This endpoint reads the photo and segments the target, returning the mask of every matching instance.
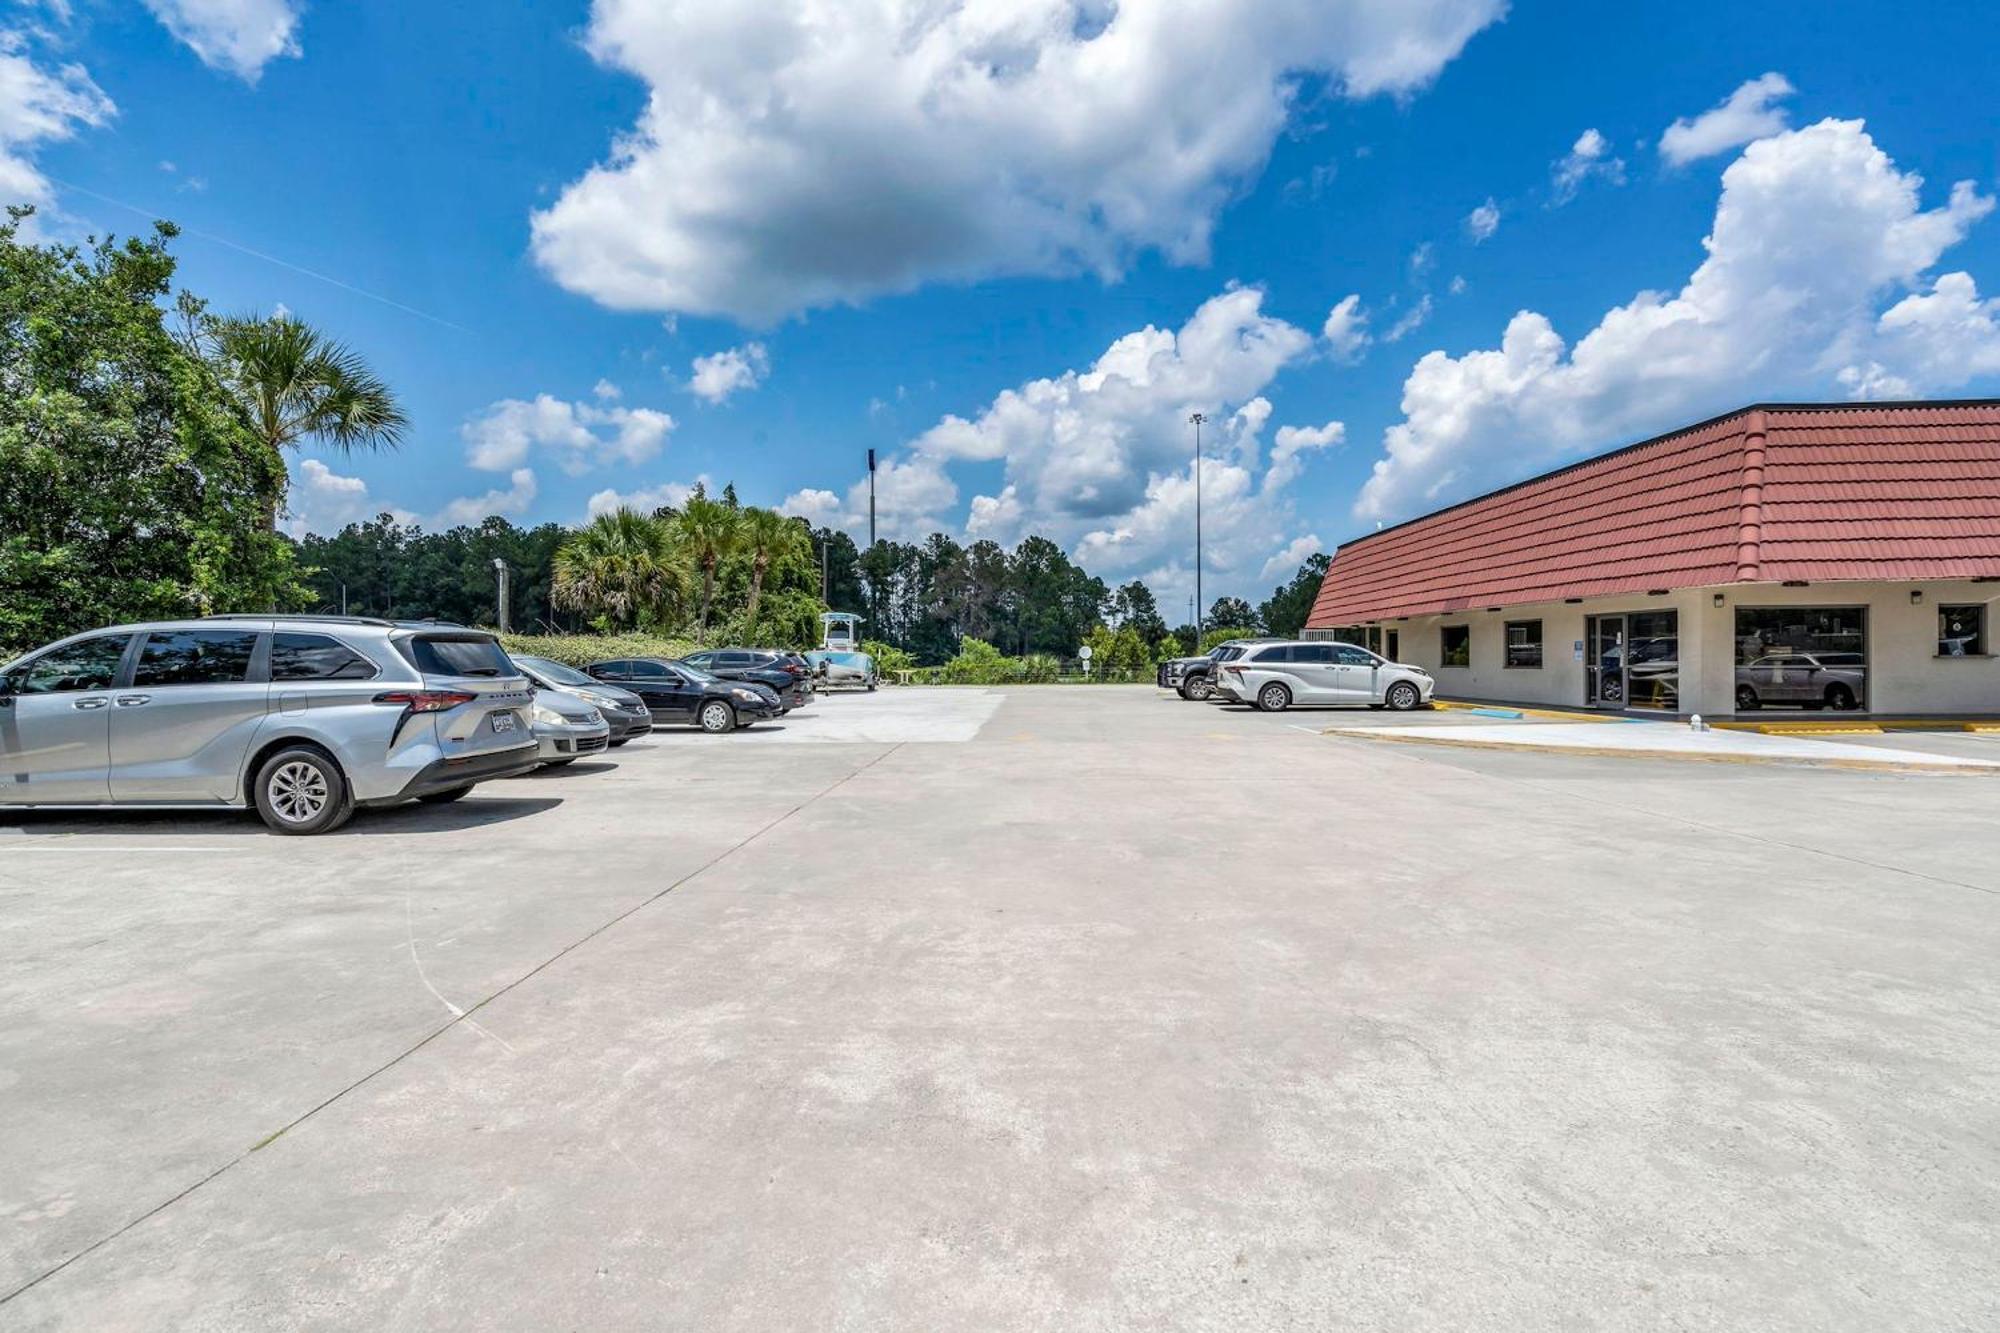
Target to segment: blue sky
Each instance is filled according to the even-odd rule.
[[[1188,411],[1208,413],[1206,591],[1262,595],[1308,552],[1500,483],[1755,399],[1975,395],[2000,390],[1991,19],[1978,4],[1809,4],[1650,6],[1291,0],[1028,0],[967,8],[875,0],[773,0],[769,3],[302,4],[295,0],[14,1],[0,70],[0,187],[43,208],[42,230],[57,236],[178,220],[184,281],[225,310],[288,308],[362,350],[404,396],[416,429],[397,455],[295,459],[294,530],[324,529],[385,508],[434,526],[493,512],[573,523],[624,497],[657,504],[698,478],[735,482],[743,498],[862,528],[863,451],[881,450],[885,535],[1055,536],[1105,578],[1145,577],[1173,608],[1192,581]]]

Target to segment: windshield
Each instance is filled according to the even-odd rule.
[[[677,670],[692,680],[701,683],[715,683],[720,679],[709,672],[690,664],[684,660],[667,662],[669,666]]]
[[[516,663],[525,667],[554,684],[565,686],[592,686],[600,684],[591,677],[575,669],[546,658],[531,656],[521,656],[513,659]]]
[[[494,638],[477,635],[442,636],[424,635],[410,639],[405,646],[406,655],[423,674],[486,677],[497,677],[513,673],[513,664]]]

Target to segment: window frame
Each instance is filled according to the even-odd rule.
[[[137,651],[128,650],[130,661],[126,676],[130,683],[126,688],[137,690],[168,689],[197,686],[259,684],[266,683],[267,675],[259,675],[260,650],[265,646],[263,633],[255,630],[180,627],[150,629],[139,633]],[[242,674],[229,680],[145,680],[141,674],[147,664],[147,655],[157,640],[183,637],[197,638],[204,636],[214,639],[228,638],[248,641],[248,651],[243,660]]]
[[[1987,604],[1983,602],[1939,604],[1937,608],[1938,616],[1937,633],[1933,657],[1941,659],[1970,658],[1983,658],[1992,656],[1988,642]],[[1946,614],[1953,611],[1971,612],[1975,615],[1976,628],[1973,637],[1978,651],[1952,652],[1943,651],[1946,640],[1944,636]]]
[[[1471,669],[1471,623],[1439,626],[1440,639],[1439,665],[1441,669]],[[1463,635],[1464,657],[1462,661],[1453,661],[1445,637],[1454,633]]]
[[[1503,669],[1518,670],[1544,670],[1546,660],[1544,622],[1539,618],[1503,621]],[[1533,627],[1533,639],[1534,661],[1517,663],[1514,659],[1514,646],[1511,640],[1511,632],[1517,627]]]

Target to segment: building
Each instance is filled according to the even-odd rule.
[[[1994,655],[1993,601],[2000,596],[2000,400],[1914,403],[1758,405],[1600,455],[1339,546],[1307,623],[1309,636],[1353,641],[1436,674],[1439,696],[1710,715],[1774,708],[1833,708],[1905,715],[2000,712],[2000,661]]]

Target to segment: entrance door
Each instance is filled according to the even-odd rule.
[[[1624,707],[1626,699],[1626,617],[1618,615],[1586,617],[1586,704],[1596,706]]]
[[[1398,662],[1400,648],[1399,641],[1400,631],[1395,629],[1387,629],[1385,633],[1385,644],[1383,655],[1389,662]]]

